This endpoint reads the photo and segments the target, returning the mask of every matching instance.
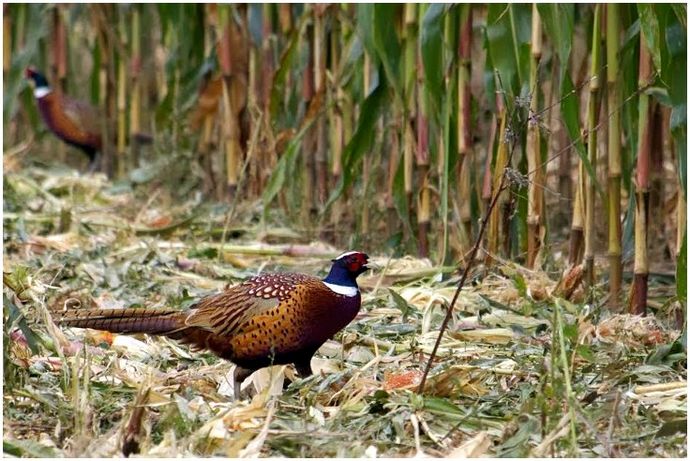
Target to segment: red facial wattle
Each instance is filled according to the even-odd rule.
[[[361,254],[355,254],[351,256],[347,264],[348,270],[352,272],[356,272],[360,271],[362,267],[366,266],[368,259],[366,255],[359,253]]]

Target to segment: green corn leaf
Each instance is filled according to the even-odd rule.
[[[356,13],[357,19],[356,25],[357,29],[357,33],[361,40],[365,49],[370,56],[376,56],[377,54],[376,47],[374,43],[373,33],[374,29],[374,4],[368,3],[364,3],[357,5]]]
[[[685,29],[687,29],[687,5],[682,3],[672,3],[671,6],[677,18]]]
[[[385,72],[386,78],[396,94],[402,97],[403,91],[402,81],[401,62],[402,51],[400,41],[397,35],[395,25],[400,12],[401,5],[387,4],[375,4],[373,8],[374,12],[372,25],[373,27],[372,39],[376,54],[383,66]]]
[[[562,81],[562,86],[561,93],[563,96],[561,103],[561,114],[570,138],[574,144],[576,152],[582,161],[589,177],[593,179],[596,190],[600,197],[603,203],[605,203],[603,190],[597,179],[596,175],[587,155],[584,144],[581,138],[582,127],[579,120],[579,106],[577,93],[568,73],[566,72]]]
[[[336,73],[339,77],[341,86],[348,89],[352,94],[358,92],[360,88],[356,86],[355,82],[359,83],[362,80],[356,77],[362,74],[360,64],[364,54],[365,49],[362,41],[362,37],[357,33],[350,31],[342,35],[341,42],[342,49],[341,54],[341,59]]]
[[[9,334],[9,329],[17,327],[19,328],[27,342],[29,348],[33,354],[39,354],[39,343],[41,343],[40,337],[35,333],[28,324],[24,315],[12,300],[5,295],[3,295],[4,313],[6,322],[5,324]]]
[[[590,346],[585,344],[581,344],[581,345],[576,346],[576,351],[580,357],[581,357],[588,362],[593,363],[595,363],[595,357]]]
[[[522,5],[514,4],[489,4],[488,9],[486,33],[487,41],[487,53],[493,67],[499,74],[503,88],[510,96],[518,93],[523,84],[527,84],[526,78],[528,74],[530,62],[531,6],[527,4]]]
[[[438,397],[426,397],[424,400],[424,409],[427,411],[447,416],[459,417],[463,417],[467,416],[467,413],[463,411],[458,407],[446,399]]]
[[[687,194],[687,156],[685,155],[687,151],[686,132],[686,106],[680,106],[680,115],[682,119],[678,124],[676,128],[672,130],[676,145],[677,160],[678,166],[678,172],[679,180],[683,193]],[[679,111],[674,107],[671,118],[673,122],[674,116],[678,115]]]
[[[529,457],[529,441],[539,430],[539,423],[534,417],[524,414],[521,423],[515,432],[498,446],[496,447],[498,456],[501,457]]]
[[[58,457],[59,455],[58,449],[44,445],[34,440],[4,439],[3,442],[3,452],[9,455],[18,457],[49,458]]]
[[[486,45],[487,51],[487,56],[490,60],[493,67],[500,74],[503,85],[506,89],[513,87],[512,82],[516,79],[515,75],[517,67],[516,55],[513,51],[514,47],[508,16],[508,10],[509,6],[498,4],[488,4],[488,10],[486,32],[487,41]]]
[[[389,288],[388,290],[397,308],[401,311],[402,315],[402,321],[405,322],[410,311],[411,311],[411,307],[403,297],[394,290]]]
[[[302,34],[309,15],[301,15],[299,23],[297,27],[293,28],[287,40],[287,44],[282,53],[279,60],[278,66],[275,72],[273,82],[270,99],[270,109],[271,115],[275,118],[280,111],[280,104],[283,99],[286,90],[285,86],[286,78],[290,70],[295,63],[296,51],[299,50],[300,38]]]
[[[537,7],[546,33],[557,52],[559,60],[559,67],[561,78],[567,70],[572,44],[574,21],[574,4],[561,4],[539,3]]]
[[[446,5],[440,4],[431,4],[424,15],[423,19],[420,39],[421,41],[421,52],[424,69],[424,73],[425,87],[429,94],[430,110],[429,115],[437,117],[440,112],[439,107],[440,101],[444,101],[444,81],[443,56],[443,23],[447,9]]]
[[[677,9],[672,10],[668,5],[655,5],[660,29],[662,36],[660,43],[662,57],[661,70],[661,78],[668,90],[668,94],[672,105],[671,119],[670,123],[677,155],[679,178],[683,191],[687,192],[687,80],[687,27],[684,13],[679,13]]]
[[[637,7],[640,19],[640,26],[643,33],[643,37],[652,57],[655,69],[660,72],[661,68],[661,61],[660,38],[659,23],[652,4],[644,3],[639,3]]]
[[[668,71],[665,79],[668,85],[669,90],[669,94],[674,105],[686,104],[687,98],[687,89],[686,82],[687,70],[686,65],[687,35],[686,31],[678,21],[673,16],[673,20],[668,22],[665,29],[665,39],[669,62],[668,65]]]

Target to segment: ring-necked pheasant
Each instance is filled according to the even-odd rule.
[[[89,171],[93,173],[99,166],[99,159],[102,146],[101,124],[98,110],[94,107],[85,102],[76,100],[60,94],[52,90],[43,74],[39,73],[36,69],[29,67],[25,73],[27,78],[33,82],[35,99],[44,122],[53,133],[65,142],[82,150],[89,158]]]
[[[234,374],[235,397],[239,397],[239,388],[242,381],[256,370],[270,365],[293,363],[301,377],[312,375],[310,360],[319,347],[353,320],[360,308],[361,298],[356,278],[367,269],[368,255],[353,250],[335,258],[328,276],[322,280],[313,276],[295,273],[279,273],[258,275],[220,293],[203,298],[185,312],[170,308],[118,309],[70,309],[61,313],[58,322],[67,326],[105,330],[118,333],[146,333],[154,335],[163,335],[200,348],[207,349],[237,365]]]

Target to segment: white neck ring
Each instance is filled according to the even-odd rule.
[[[34,96],[36,99],[40,99],[46,96],[51,93],[51,91],[50,87],[45,86],[41,86],[34,89]]]
[[[356,296],[359,292],[358,288],[356,287],[339,285],[326,282],[323,282],[330,290],[338,294],[343,295],[348,297],[352,297]]]

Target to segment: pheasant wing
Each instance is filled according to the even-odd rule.
[[[101,129],[101,124],[100,115],[97,109],[91,105],[85,102],[64,97],[63,101],[63,105],[65,116],[73,122],[78,127],[85,132],[90,133],[100,133]]]
[[[302,284],[317,279],[308,275],[283,273],[284,274],[268,274],[254,277],[219,294],[202,299],[193,309],[191,314],[186,319],[186,325],[202,328],[218,336],[230,337],[243,330],[251,329],[252,320],[278,307],[281,302],[289,297]]]

